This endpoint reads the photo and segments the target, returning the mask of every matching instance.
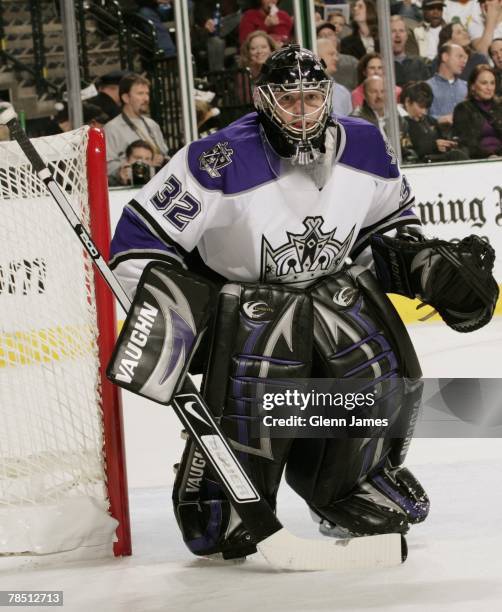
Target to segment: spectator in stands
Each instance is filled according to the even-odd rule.
[[[326,71],[334,82],[332,93],[332,110],[336,115],[347,116],[352,112],[352,108],[351,95],[348,89],[336,82],[338,54],[336,42],[330,39],[325,38],[317,40],[317,48],[318,56],[326,63]]]
[[[417,23],[421,22],[423,17],[422,13],[420,9],[421,0],[391,0],[391,15],[398,15],[409,20],[417,21]]]
[[[351,4],[352,26],[352,34],[346,37],[341,40],[341,51],[345,54],[352,55],[358,59],[362,57],[367,53],[375,52],[379,50],[378,22],[375,4],[374,0],[356,0]]]
[[[427,81],[431,88],[433,93],[433,101],[430,109],[430,113],[442,126],[446,128],[452,124],[453,118],[453,111],[456,105],[463,101],[467,94],[467,82],[459,78],[467,62],[467,54],[461,46],[453,44],[445,44],[440,48],[439,55],[440,62],[437,73]]]
[[[457,140],[442,138],[437,121],[427,113],[433,99],[433,94],[429,85],[425,81],[407,84],[403,89],[401,96],[401,103],[400,114],[402,118],[402,134],[407,136],[416,155],[416,161],[423,162],[455,161],[468,159],[467,153],[459,147]]]
[[[222,127],[220,115],[221,114],[219,109],[213,106],[206,100],[196,98],[195,102],[197,125],[199,138],[202,138],[211,134],[217,131]]]
[[[74,129],[70,120],[68,107],[65,103],[55,106],[58,110],[57,114],[49,120],[43,131],[44,135],[51,135],[63,133]],[[82,103],[83,123],[87,125],[101,129],[109,120],[108,115],[103,112],[101,108],[86,101]]]
[[[115,118],[120,112],[119,84],[121,80],[128,72],[120,70],[115,70],[105,74],[98,78],[95,85],[99,94],[87,100],[88,103],[93,104],[101,108],[104,113],[111,119]]]
[[[385,112],[385,91],[383,78],[379,76],[374,75],[367,78],[363,83],[364,91],[364,100],[363,105],[357,108],[352,112],[351,116],[358,117],[366,120],[378,127],[385,139],[387,136],[386,132],[387,124]]]
[[[125,152],[125,158],[115,174],[108,177],[108,181],[110,186],[144,185],[150,180],[154,173],[153,161],[154,155],[154,150],[148,142],[141,140],[137,140],[128,145]]]
[[[469,34],[473,42],[473,48],[487,56],[489,47],[494,38],[498,38],[502,37],[502,0],[479,0],[481,10],[481,14],[477,18],[473,19],[468,28]]]
[[[231,41],[233,33],[237,34],[237,28],[240,21],[240,14],[237,9],[236,1],[229,0],[225,1],[211,0],[194,0],[194,29],[192,39],[192,50],[202,52],[207,59],[207,67],[209,71],[220,71],[225,69],[225,54],[228,42],[227,38]]]
[[[358,75],[358,81],[359,85],[353,90],[351,95],[353,108],[356,108],[362,105],[364,100],[364,90],[363,83],[368,77],[376,75],[384,78],[384,71],[381,56],[379,53],[369,53],[359,60],[357,71]],[[401,92],[401,88],[396,85],[395,92],[397,101]]]
[[[482,54],[475,51],[472,46],[470,37],[466,28],[460,22],[456,22],[447,25],[442,28],[439,37],[438,51],[444,44],[451,43],[461,46],[467,54],[468,57],[466,65],[460,76],[461,79],[467,81],[472,71],[476,65],[488,63],[488,58]],[[438,68],[438,55],[431,64],[431,70],[435,73]]]
[[[322,38],[326,38],[338,41],[340,40],[340,37],[338,36],[337,29],[335,25],[327,21],[324,21],[317,25],[316,29],[317,37],[318,39]]]
[[[323,17],[324,8],[324,4],[319,1],[321,0],[314,0],[314,11],[315,26],[316,26],[323,22],[324,18]]]
[[[496,76],[494,69],[487,65],[482,65],[475,68],[468,82],[468,99],[456,106],[453,116],[453,133],[458,137],[460,144],[466,147],[470,157],[475,159],[502,156],[502,103],[499,99],[495,98]]]
[[[272,52],[277,49],[277,45],[274,39],[264,31],[257,30],[251,33],[244,42],[241,47],[240,54],[239,67],[248,69],[253,81],[259,74],[263,65]]]
[[[176,48],[168,29],[164,22],[170,19],[171,0],[136,0],[138,7],[138,14],[144,18],[153,22],[156,32],[158,45],[163,50],[166,57],[176,57]]]
[[[335,27],[337,36],[339,40],[351,34],[351,30],[347,23],[343,12],[337,10],[330,13],[328,17],[327,22]]]
[[[424,19],[422,23],[413,30],[414,35],[418,45],[418,52],[421,57],[432,60],[436,57],[437,53],[440,32],[445,23],[443,19],[443,9],[445,5],[443,0],[423,0],[422,5],[423,15]]]
[[[154,151],[154,166],[159,167],[163,165],[167,159],[167,147],[159,125],[152,119],[146,115],[149,107],[150,89],[150,84],[148,80],[137,74],[131,73],[122,78],[119,85],[119,94],[122,106],[121,114],[106,124],[105,130],[107,154],[108,176],[115,174],[124,158],[127,146],[138,139],[148,142]]]
[[[408,39],[408,33],[405,22],[401,16],[396,15],[391,17],[391,27],[392,45],[394,57],[395,76],[397,85],[402,86],[411,81],[420,81],[425,80],[431,75],[424,59],[420,57],[409,57],[406,52],[406,47]]]
[[[332,23],[324,22],[316,28],[317,35],[317,39],[328,39],[333,40],[336,44],[338,53],[337,74],[337,82],[345,86],[350,91],[357,85],[357,60],[354,56],[346,54],[340,52],[341,47],[340,43],[340,39],[337,35],[335,26]]]
[[[464,27],[468,28],[473,20],[477,18],[480,14],[480,8],[477,0],[445,0],[445,7],[443,15],[446,23],[460,22]]]
[[[496,74],[496,96],[502,96],[502,38],[498,38],[493,40],[492,44],[490,45],[489,52],[490,57],[494,65],[494,69]]]
[[[239,28],[239,36],[240,44],[243,44],[249,34],[257,30],[264,31],[272,37],[280,47],[291,40],[293,25],[293,21],[290,15],[286,11],[279,9],[278,5],[281,0],[255,0],[251,3],[253,7],[244,12],[242,16]]]

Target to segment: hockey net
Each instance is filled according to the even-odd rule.
[[[126,484],[118,391],[104,378],[104,366],[113,345],[115,321],[113,299],[101,279],[95,278],[91,261],[63,216],[15,142],[0,143],[0,533],[0,555],[42,555],[85,548],[103,552],[114,550],[115,554],[130,554],[130,544]],[[105,256],[109,245],[109,229],[104,137],[98,130],[86,128],[32,141]]]

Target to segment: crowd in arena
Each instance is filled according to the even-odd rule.
[[[395,101],[398,106],[403,161],[413,163],[481,159],[502,156],[502,0],[391,0],[391,31],[395,79]],[[188,0],[192,25],[192,46],[195,75],[200,76],[226,70],[236,82],[237,98],[256,79],[265,61],[276,49],[294,40],[294,18],[291,1],[277,0]],[[385,71],[379,49],[379,31],[375,0],[316,0],[317,53],[326,63],[326,70],[335,83],[332,102],[335,114],[356,116],[373,123],[387,136],[389,128],[386,107]],[[96,81],[97,95],[84,101],[84,122],[104,127],[108,145],[110,185],[124,185],[150,175],[153,170],[138,169],[141,164],[159,168],[168,158],[169,153],[161,129],[148,115],[149,89],[148,73],[140,76],[115,70]],[[176,0],[134,0],[132,4],[137,12],[154,23],[158,42],[166,57],[176,57],[176,45],[168,24],[172,22]],[[216,102],[212,104],[210,93],[196,98],[198,132],[202,137],[222,127]],[[52,120],[47,132],[54,133],[71,129],[67,109],[63,108]],[[243,71],[248,76],[244,89],[241,80]]]
[[[396,87],[395,94],[399,112],[404,162],[429,162],[487,158],[502,155],[502,52],[502,0],[391,0],[391,29]],[[336,114],[358,116],[375,124],[387,135],[388,119],[385,112],[384,68],[379,51],[378,21],[375,0],[351,0],[348,20],[345,1],[316,2],[317,49],[336,85],[333,89],[333,109]],[[293,16],[281,7],[281,0],[258,0],[248,3],[239,21],[234,20],[242,3],[231,1],[193,0],[195,38],[201,41],[195,59],[203,69],[222,70],[235,58],[226,54],[235,42],[239,49],[238,66],[248,70],[252,81],[259,73],[262,65],[274,50],[294,39]]]

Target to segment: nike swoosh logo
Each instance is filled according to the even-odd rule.
[[[202,422],[209,427],[211,427],[211,424],[206,421],[193,407],[198,402],[190,401],[184,404],[183,408],[186,412],[190,414],[200,421]]]

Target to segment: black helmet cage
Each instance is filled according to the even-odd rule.
[[[330,118],[332,82],[326,73],[322,62],[311,52],[296,45],[291,45],[274,53],[266,62],[256,83],[254,91],[254,104],[260,116],[263,127],[271,145],[282,155],[290,157],[299,164],[306,164],[317,158],[323,147],[325,132]],[[281,100],[290,92],[299,92],[300,110],[295,113],[281,105]],[[322,102],[315,110],[306,112],[305,108],[309,93],[316,91],[322,96]]]

